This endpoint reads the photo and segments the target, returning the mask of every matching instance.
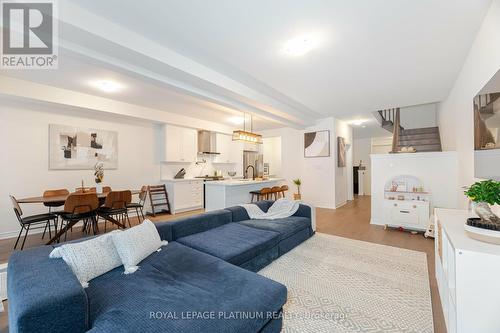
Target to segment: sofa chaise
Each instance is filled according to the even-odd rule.
[[[237,332],[280,332],[282,324],[281,312],[287,296],[286,286],[254,273],[311,236],[314,231],[314,217],[312,208],[302,204],[293,217],[276,220],[250,220],[243,207],[234,207],[168,222],[155,223],[161,239],[170,241],[168,245],[143,260],[138,271],[128,275],[123,275],[123,267],[119,267],[90,281],[89,286],[84,289],[70,269],[62,259],[49,259],[53,246],[44,246],[13,253],[9,261],[8,270],[9,332]],[[267,200],[256,203],[265,212],[272,203]]]

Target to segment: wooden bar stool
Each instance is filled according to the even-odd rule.
[[[289,187],[287,185],[283,185],[282,187],[281,185],[281,189],[280,191],[283,198],[285,198],[286,194],[285,192],[289,190]]]
[[[273,196],[275,201],[279,199],[281,194],[281,187],[279,186],[273,186],[271,189],[271,199]]]
[[[257,201],[264,200],[268,200],[271,198],[272,194],[272,189],[270,188],[263,188],[260,190],[254,191],[250,191],[251,196],[252,194],[251,201],[252,202],[254,202],[254,198],[257,197]]]

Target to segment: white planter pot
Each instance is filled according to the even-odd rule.
[[[103,193],[103,187],[102,183],[98,183],[100,184],[96,184],[95,189],[96,187],[96,193]]]

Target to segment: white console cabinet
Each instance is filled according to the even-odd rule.
[[[435,209],[435,262],[437,283],[445,321],[448,333],[496,333],[500,332],[500,245],[491,244],[475,240],[469,237],[464,229],[464,224],[468,216],[468,212],[464,210],[442,209]]]

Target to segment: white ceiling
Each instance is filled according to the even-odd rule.
[[[246,1],[220,0],[216,2],[203,0],[166,1],[72,0],[78,5],[104,18],[136,32],[155,42],[196,60],[247,85],[286,97],[290,104],[302,105],[318,113],[346,118],[353,114],[391,107],[421,104],[443,100],[448,93],[461,67],[491,0],[361,0],[355,1],[293,0],[258,0]],[[283,43],[301,33],[317,35],[321,42],[317,49],[301,57],[286,57],[282,51]]]
[[[117,100],[146,107],[228,124],[229,118],[244,111],[254,115],[256,130],[287,126],[298,128],[311,125],[319,118],[331,116],[346,120],[369,118],[374,110],[423,104],[441,101],[446,97],[462,65],[491,0],[361,0],[353,1],[329,0],[259,0],[245,1],[223,0],[214,1],[198,0],[172,1],[70,0],[59,3],[59,70],[45,71],[0,71],[4,75]],[[284,42],[300,34],[309,34],[318,39],[318,48],[300,57],[291,57],[283,53]],[[126,87],[122,92],[111,94],[103,93],[90,86],[87,82],[98,79],[114,79]],[[380,131],[373,120],[366,125],[365,133]]]
[[[181,93],[160,85],[133,77],[95,64],[91,64],[64,53],[60,58],[58,70],[38,70],[34,71],[18,70],[3,70],[2,75],[89,94],[164,111],[170,112],[205,120],[218,122],[238,129],[243,125],[235,125],[231,120],[236,117],[244,117],[242,112]],[[120,91],[109,93],[99,90],[91,84],[97,80],[109,80],[119,83],[122,87]],[[254,116],[254,128],[260,130],[281,126],[270,119]]]

